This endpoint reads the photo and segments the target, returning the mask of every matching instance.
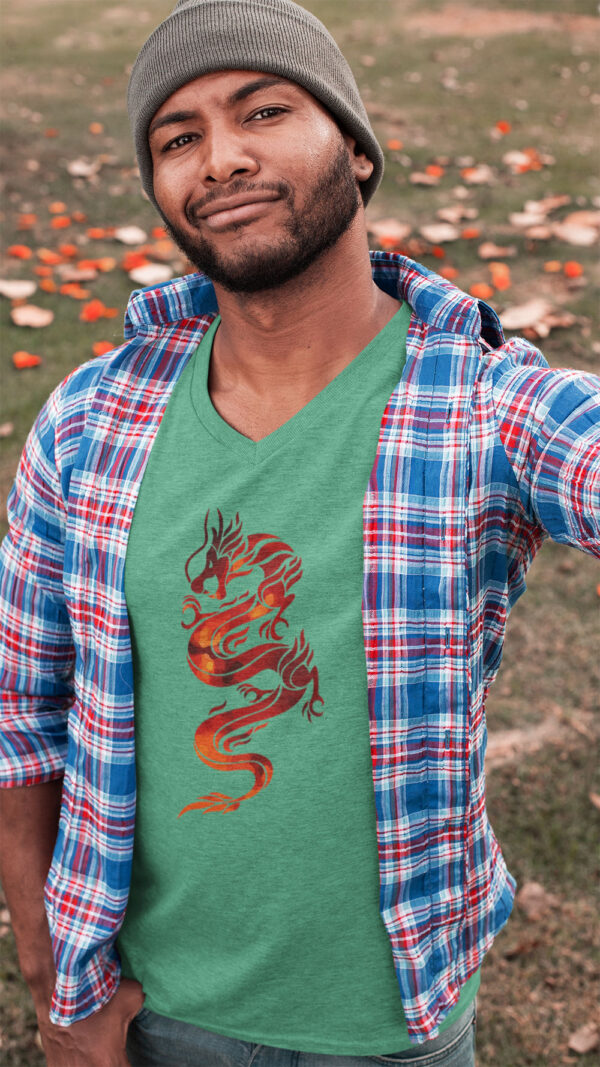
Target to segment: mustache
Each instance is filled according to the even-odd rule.
[[[227,187],[226,191],[221,187],[210,192],[205,196],[186,205],[185,212],[187,221],[192,224],[196,224],[199,213],[216,201],[248,193],[263,192],[275,192],[280,198],[292,200],[293,196],[291,188],[286,181],[270,182],[265,182],[249,184],[242,179],[236,179]]]

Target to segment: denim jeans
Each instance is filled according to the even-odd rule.
[[[377,1065],[416,1065],[420,1067],[475,1067],[475,1036],[476,1002],[471,1005],[440,1037],[403,1051],[371,1056],[344,1056],[299,1052],[251,1043],[217,1034],[192,1025],[164,1017],[143,1008],[130,1025],[127,1044],[127,1054],[132,1067],[373,1067]]]

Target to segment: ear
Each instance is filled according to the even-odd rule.
[[[372,175],[374,168],[374,164],[358,146],[356,140],[349,134],[343,132],[343,138],[346,144],[348,150],[350,161],[356,177],[359,182],[367,181]]]

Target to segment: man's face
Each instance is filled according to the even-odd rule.
[[[302,273],[348,229],[361,203],[356,177],[367,179],[373,168],[364,155],[355,155],[353,139],[342,133],[326,109],[309,93],[289,80],[256,72],[226,71],[204,75],[176,91],[154,115],[149,134],[156,202],[175,240],[193,264],[215,282],[232,291],[249,293],[277,287]]]

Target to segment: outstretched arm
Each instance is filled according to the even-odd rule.
[[[600,377],[571,370],[516,366],[511,358],[496,362],[492,372],[494,404],[502,443],[517,481],[522,504],[530,520],[540,525],[552,539],[600,556]],[[517,339],[506,346],[513,349],[524,343]]]

